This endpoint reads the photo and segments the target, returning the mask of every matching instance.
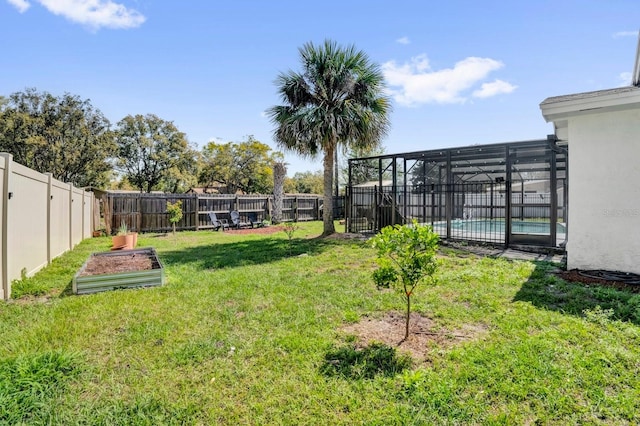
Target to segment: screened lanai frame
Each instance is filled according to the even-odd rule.
[[[548,247],[564,247],[567,237],[568,188],[567,173],[568,150],[566,144],[559,143],[553,135],[541,140],[478,145],[349,159],[349,183],[346,189],[346,217],[345,226],[347,232],[376,232],[388,225],[410,223],[414,220],[431,225],[444,239],[486,242],[507,246],[524,244]]]

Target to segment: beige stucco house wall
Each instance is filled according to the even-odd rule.
[[[548,98],[540,104],[544,118],[549,122],[553,122],[557,137],[568,142],[569,152],[568,176],[569,180],[569,200],[567,258],[567,269],[600,269],[640,273],[640,87],[631,86],[622,88]]]

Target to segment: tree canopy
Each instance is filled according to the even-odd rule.
[[[23,92],[17,92],[0,101],[0,150],[13,154],[15,161],[42,173],[49,172],[57,179],[79,186],[103,186],[107,184],[111,168],[109,161],[115,147],[112,134],[109,129],[110,123],[100,111],[92,106],[89,100],[83,100],[77,96],[66,93],[61,97],[57,97],[47,92],[39,92],[35,89],[28,89]]]
[[[249,136],[245,141],[238,143],[234,142],[222,143],[211,142],[203,148],[202,157],[202,168],[199,178],[201,184],[206,187],[211,186],[217,182],[226,187],[226,192],[233,193],[239,190],[245,193],[271,193],[273,189],[273,162],[281,158],[281,153],[273,153],[269,146]]]
[[[333,221],[333,202],[332,193],[334,165],[334,155],[339,145],[366,147],[378,145],[389,127],[388,114],[390,110],[390,100],[383,95],[384,77],[378,66],[370,61],[365,53],[357,50],[354,46],[343,47],[327,39],[323,44],[317,46],[310,42],[299,49],[302,66],[302,72],[289,71],[278,76],[276,82],[283,105],[274,106],[267,111],[270,118],[275,125],[274,138],[280,146],[305,156],[314,156],[323,152],[324,236],[335,232]]]
[[[285,185],[287,192],[318,194],[322,194],[323,190],[323,176],[322,171],[311,172],[310,170],[305,172],[297,172],[289,179],[289,183]]]
[[[187,164],[194,162],[192,149],[190,150],[184,133],[180,132],[172,122],[166,121],[152,114],[145,115],[128,115],[118,123],[115,132],[115,139],[118,148],[117,153],[116,166],[126,177],[128,181],[142,192],[150,192],[158,187],[165,180],[170,179],[172,175],[185,169]]]

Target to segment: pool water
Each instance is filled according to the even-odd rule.
[[[451,223],[452,230],[458,230],[463,232],[476,233],[505,233],[505,222],[502,218],[498,220],[453,220]],[[550,234],[550,222],[544,222],[512,220],[511,224],[512,228],[512,233],[537,234]],[[565,224],[557,223],[556,232],[560,234],[566,233]],[[446,223],[441,222],[433,225],[436,231],[446,228]]]

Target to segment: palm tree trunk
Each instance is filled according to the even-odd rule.
[[[284,193],[284,181],[286,177],[286,170],[285,163],[281,162],[275,162],[273,168],[274,179],[273,206],[272,216],[271,219],[273,224],[277,224],[282,222],[282,217]]]
[[[339,196],[339,174],[338,151],[337,146],[334,152],[335,159],[334,164],[334,181],[335,191],[334,196],[337,197]]]
[[[323,161],[324,170],[323,179],[324,192],[323,199],[324,197],[323,216],[323,235],[326,236],[335,233],[335,229],[333,221],[333,176],[334,154],[335,146],[325,149]]]

